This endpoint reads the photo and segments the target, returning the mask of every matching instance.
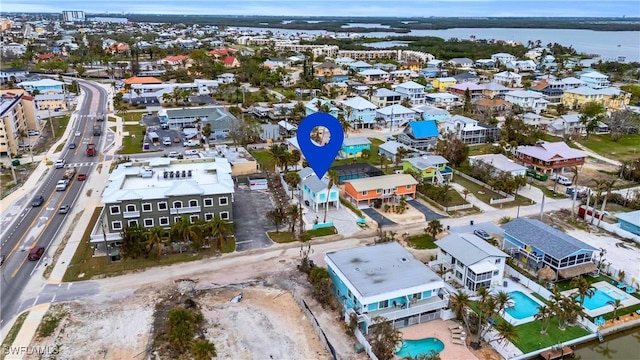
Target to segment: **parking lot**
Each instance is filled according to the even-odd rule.
[[[176,129],[163,129],[158,126],[147,127],[147,132],[145,138],[145,142],[149,144],[149,148],[148,151],[155,151],[159,150],[168,152],[175,151],[183,154],[186,149],[183,145],[185,138],[180,130]],[[157,133],[158,137],[157,142],[152,142],[148,135],[152,132]],[[164,145],[162,140],[166,137],[170,138],[171,144],[169,145]],[[175,138],[179,138],[179,142],[175,142]]]
[[[275,230],[275,226],[266,218],[266,213],[274,208],[272,197],[267,191],[254,190],[250,190],[246,184],[240,184],[235,190],[233,208],[235,229],[236,249],[238,251],[267,247],[273,245],[272,241],[266,236],[266,232]]]

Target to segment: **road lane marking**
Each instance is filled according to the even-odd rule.
[[[39,296],[37,296],[34,300],[33,305],[32,303],[32,307],[36,305],[38,300],[39,300]]]

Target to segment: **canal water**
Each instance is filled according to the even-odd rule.
[[[640,328],[635,328],[618,333],[604,336],[605,342],[601,344],[596,341],[582,345],[578,345],[574,351],[575,359],[582,360],[600,360],[604,359],[627,360],[635,360],[640,359]]]

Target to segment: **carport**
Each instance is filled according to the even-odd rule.
[[[155,143],[160,141],[160,139],[159,135],[155,132],[149,132],[148,131],[147,136],[152,143]]]

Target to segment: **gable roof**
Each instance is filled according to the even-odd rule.
[[[510,257],[508,255],[477,236],[469,233],[453,233],[435,242],[438,247],[450,254],[467,266],[471,265],[490,257]]]
[[[631,224],[633,224],[637,226],[640,226],[640,210],[635,210],[637,211],[633,211],[624,213],[616,214],[616,217],[620,220],[622,220]]]
[[[351,184],[352,187],[358,192],[366,191],[374,189],[387,188],[410,185],[417,185],[418,183],[413,176],[406,174],[389,174],[391,175],[386,175],[350,180],[345,181]]]
[[[371,142],[368,138],[364,137],[345,137],[343,141],[343,146],[349,146],[367,144],[371,144]]]
[[[124,83],[127,84],[163,84],[162,80],[158,79],[154,77],[140,77],[134,76],[124,80]]]
[[[426,87],[413,81],[407,81],[409,82],[405,82],[398,85],[396,86],[399,87],[409,89],[423,89]]]
[[[462,90],[465,91],[467,90],[472,91],[483,90],[484,88],[480,85],[476,84],[472,82],[465,82],[461,83],[458,83],[452,86],[450,86],[450,89]]]
[[[358,96],[351,98],[343,102],[343,106],[346,106],[352,108],[356,110],[362,110],[377,109],[378,107],[374,104],[367,100],[359,96]]]
[[[483,85],[484,89],[490,91],[506,91],[510,90],[510,89],[502,85],[495,82],[490,82],[488,83]]]
[[[413,136],[417,139],[421,139],[431,137],[435,137],[439,136],[439,132],[435,120],[425,120],[423,121],[410,121],[407,127],[408,131],[410,130]]]
[[[525,171],[527,168],[511,160],[502,154],[484,154],[482,155],[470,156],[469,159],[482,162],[489,165],[495,169],[501,171],[506,172],[521,171]]]
[[[402,160],[408,162],[415,167],[420,170],[424,170],[435,167],[440,165],[449,163],[447,159],[439,155],[423,155],[423,156],[412,158],[407,158]]]
[[[596,251],[597,249],[575,238],[536,219],[518,218],[507,223],[502,226],[506,234],[526,244],[536,248],[557,259],[562,259],[580,250]]]
[[[380,88],[378,89],[377,89],[374,95],[374,97],[379,97],[377,98],[384,97],[396,96],[400,96],[402,95],[392,90],[390,90],[386,88]]]
[[[394,105],[387,106],[378,110],[377,113],[379,113],[384,115],[388,115],[395,114],[393,115],[408,114],[414,114],[417,112],[416,111],[405,107],[402,105],[398,104],[394,104]]]
[[[223,59],[223,63],[226,65],[232,65],[236,62],[236,58],[232,56],[228,56]]]

